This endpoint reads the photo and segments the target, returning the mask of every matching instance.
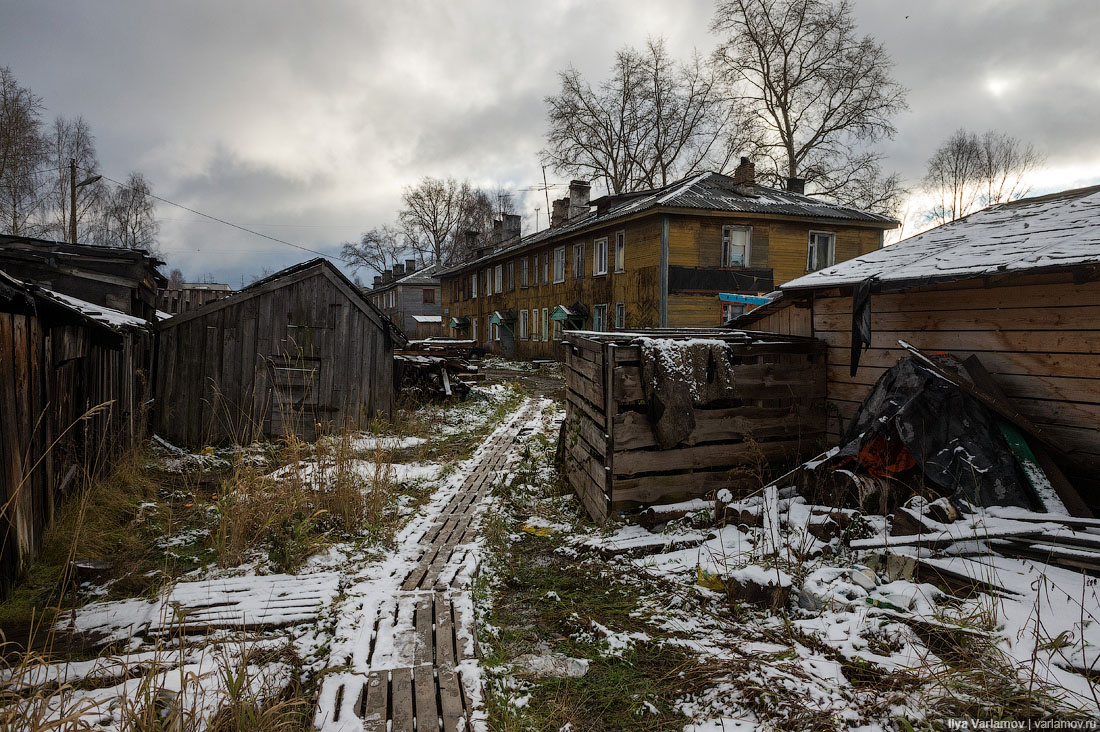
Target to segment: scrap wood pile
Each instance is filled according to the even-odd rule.
[[[466,397],[473,382],[482,378],[478,366],[469,362],[478,355],[475,341],[444,338],[430,338],[423,340],[409,341],[404,348],[395,351],[395,382],[400,394],[423,398],[443,398],[453,396]]]

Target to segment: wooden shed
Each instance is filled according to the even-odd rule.
[[[612,511],[703,496],[728,488],[733,492],[761,486],[758,469],[773,470],[817,453],[823,443],[825,424],[824,344],[813,339],[720,329],[655,329],[629,332],[566,331],[565,337],[566,417],[562,438],[567,479],[593,517],[600,521]],[[654,420],[653,390],[645,384],[647,349],[675,351],[695,343],[705,349],[702,382],[719,370],[725,374],[723,385],[683,406],[692,412],[693,429],[676,444],[662,446]]]
[[[1063,468],[1095,512],[1100,503],[1100,326],[1100,185],[997,205],[877,251],[786,283],[778,299],[733,321],[738,326],[814,337],[827,343],[827,397],[831,407],[827,434],[834,444],[880,375],[906,353],[897,342],[904,341],[926,352],[943,352],[962,358],[975,355],[1018,411],[1032,421],[1072,462]],[[869,343],[858,335],[861,323],[869,326]]]
[[[148,321],[26,283],[0,272],[0,597],[6,596],[16,578],[32,561],[63,497],[79,484],[109,467],[115,457],[133,446],[145,433],[145,410],[153,352],[153,333]]]
[[[333,264],[319,257],[264,278],[228,297],[158,323],[155,431],[168,439],[186,444],[250,440],[259,436],[277,437],[292,434],[309,441],[321,432],[345,427],[362,428],[379,415],[389,417],[393,404],[393,354],[395,339],[403,343],[403,336]]]

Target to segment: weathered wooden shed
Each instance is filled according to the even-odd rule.
[[[261,280],[228,297],[158,323],[155,430],[168,439],[187,444],[249,440],[262,435],[273,437],[294,434],[303,439],[314,439],[319,432],[346,427],[364,427],[377,416],[389,416],[393,405],[393,353],[395,341],[404,342],[403,336],[333,264],[320,258],[288,268]]]
[[[724,488],[736,492],[761,486],[759,469],[785,467],[819,452],[824,438],[824,344],[813,339],[719,329],[654,329],[625,332],[566,331],[564,340],[567,399],[562,444],[566,478],[593,517],[601,520],[614,510],[711,495]],[[672,410],[692,413],[673,436],[661,430],[660,420]],[[680,402],[669,391],[684,390]]]
[[[997,205],[880,250],[786,283],[778,299],[733,321],[738,326],[814,337],[827,343],[827,396],[830,406],[828,438],[835,443],[880,375],[907,354],[899,340],[927,352],[944,352],[963,359],[975,355],[1016,410],[1041,430],[1041,436],[1071,460],[1063,468],[1095,512],[1100,503],[1100,185]]]
[[[148,321],[26,283],[0,272],[0,597],[6,596],[16,578],[29,565],[64,496],[80,483],[109,467],[114,458],[145,435],[145,411],[153,353],[153,333]]]

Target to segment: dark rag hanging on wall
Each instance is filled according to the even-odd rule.
[[[862,351],[869,347],[871,340],[871,311],[870,302],[872,278],[867,278],[856,285],[853,292],[852,315],[852,329],[850,363],[850,376],[855,376]]]

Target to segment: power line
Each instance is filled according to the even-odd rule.
[[[189,207],[169,200],[146,191],[138,191],[149,197],[211,220],[260,237],[288,246],[304,251],[316,254],[330,260],[338,262],[342,261],[337,257],[274,237],[199,211]],[[101,174],[104,179],[124,188],[131,190],[138,190],[133,187]]]

